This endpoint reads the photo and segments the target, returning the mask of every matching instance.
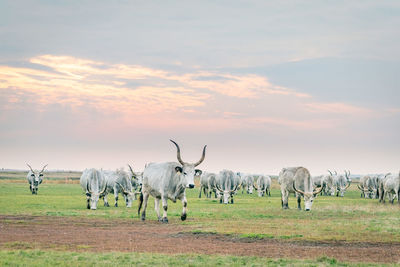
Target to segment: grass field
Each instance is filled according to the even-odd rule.
[[[168,216],[170,224],[177,224],[185,226],[185,231],[193,233],[219,234],[252,239],[273,239],[285,241],[352,242],[369,242],[387,244],[400,242],[400,204],[380,204],[377,200],[361,199],[355,184],[350,187],[344,198],[320,196],[315,200],[311,212],[299,211],[294,197],[290,197],[289,210],[281,210],[280,195],[277,185],[274,181],[272,196],[260,198],[255,194],[251,195],[238,193],[235,197],[235,204],[222,205],[215,199],[198,198],[199,189],[187,190],[188,202],[188,221],[180,222],[181,204],[169,202]],[[79,184],[68,184],[45,182],[39,187],[38,195],[31,195],[27,183],[2,179],[0,183],[0,215],[31,215],[76,217],[131,220],[132,222],[139,221],[136,201],[131,209],[126,208],[120,199],[120,207],[103,207],[101,199],[96,211],[85,209],[85,197]],[[256,257],[245,258],[229,256],[188,255],[189,261],[184,260],[185,265],[208,265],[219,261],[223,265],[242,265],[242,261],[255,265],[310,265],[320,266],[339,263],[334,259],[323,259],[308,261],[287,259],[275,260]],[[183,257],[159,254],[155,255],[139,254],[109,253],[101,264],[106,265],[114,259],[121,258],[132,264],[150,264],[183,265],[179,261]],[[60,259],[73,255],[73,265],[94,265],[93,255],[89,253],[65,251],[46,253],[46,260],[39,259],[38,265],[56,263]],[[39,255],[44,251],[30,250],[24,251],[7,247],[0,252],[0,265],[14,265],[16,259],[30,259]],[[147,220],[156,220],[152,198],[148,205]],[[113,197],[109,196],[109,202],[113,205]]]

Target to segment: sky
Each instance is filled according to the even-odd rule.
[[[217,172],[223,169],[253,173],[276,174],[284,167],[305,166],[314,175],[326,173],[327,169],[339,171],[350,170],[352,174],[398,172],[400,167],[400,75],[400,3],[396,1],[148,1],[14,1],[2,0],[0,6],[0,168],[27,169],[26,162],[37,170],[47,163],[49,169],[80,170],[91,168],[113,169],[130,164],[139,172],[147,162],[176,161],[176,149],[169,139],[175,140],[180,146],[184,162],[195,162],[200,159],[203,146],[207,145],[206,160],[199,166],[202,170]]]

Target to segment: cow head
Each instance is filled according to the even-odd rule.
[[[87,185],[87,190],[86,195],[88,199],[90,202],[90,209],[95,210],[97,209],[97,204],[99,200],[100,196],[102,196],[106,190],[107,189],[107,185],[106,183],[104,189],[100,192],[91,191],[89,187],[89,182]]]
[[[32,194],[37,194],[37,189],[38,185],[42,183],[43,177],[43,173],[47,165],[47,164],[43,167],[41,171],[34,171],[30,165],[28,163],[27,165],[30,169],[30,177]]]
[[[203,162],[205,157],[206,148],[206,144],[203,149],[202,157],[201,158],[198,162],[194,163],[187,163],[182,160],[180,153],[180,149],[178,144],[172,140],[169,140],[173,143],[174,143],[177,149],[177,158],[179,162],[182,166],[177,166],[175,169],[176,172],[181,178],[186,187],[190,188],[194,188],[195,185],[194,180],[195,176],[200,176],[202,172],[201,170],[195,168]]]
[[[293,187],[294,191],[298,193],[303,196],[304,200],[305,211],[310,211],[313,203],[313,201],[322,190],[323,188],[323,186],[318,189],[314,189],[312,193],[306,192],[299,190],[295,187],[295,183],[293,180]]]
[[[229,202],[229,198],[235,193],[238,188],[238,185],[235,186],[233,190],[228,190],[230,189],[225,188],[225,190],[224,190],[220,187],[218,183],[216,185],[218,196],[219,197],[220,197],[222,193],[223,198],[223,202],[224,204],[228,204]]]
[[[143,177],[143,173],[141,172],[134,172],[131,166],[128,163],[129,170],[130,168],[131,176],[131,183],[135,190],[141,186],[142,186]]]

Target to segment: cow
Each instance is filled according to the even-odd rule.
[[[240,185],[240,180],[239,176],[232,171],[228,170],[223,170],[218,173],[216,188],[219,192],[220,199],[220,203],[228,204],[230,198],[230,203],[232,204],[234,203],[233,196],[236,192]]]
[[[140,193],[142,185],[143,177],[143,172],[134,172],[131,166],[128,163],[128,166],[130,170],[131,174],[131,178],[132,190],[134,192],[134,196],[133,199],[135,200],[137,199],[136,195]]]
[[[271,179],[269,176],[259,175],[256,180],[255,186],[253,185],[255,190],[257,190],[258,194],[259,197],[263,197],[265,193],[265,195],[271,196],[270,192],[271,184]]]
[[[100,197],[103,197],[105,192],[107,188],[107,184],[104,175],[102,171],[93,168],[91,169],[85,169],[82,174],[80,178],[80,184],[83,190],[85,191],[87,199],[87,209],[96,210],[98,201]]]
[[[216,174],[214,173],[210,173],[206,172],[202,174],[200,178],[200,189],[199,198],[201,198],[201,196],[202,190],[206,196],[206,198],[211,198],[212,192],[214,192],[215,196],[216,197],[217,197],[216,192],[217,192],[216,185]]]
[[[121,168],[114,171],[103,171],[103,174],[107,183],[107,190],[106,190],[103,198],[104,200],[104,206],[109,207],[107,196],[108,193],[114,193],[115,202],[114,206],[118,208],[118,194],[120,193],[123,195],[126,205],[129,209],[132,205],[132,201],[134,197],[134,193],[132,187],[131,179],[130,175]]]
[[[302,167],[291,167],[287,168],[283,168],[279,174],[278,181],[281,187],[281,203],[283,209],[289,209],[288,203],[289,193],[296,193],[297,201],[298,205],[298,209],[301,210],[301,196],[303,196],[305,209],[306,211],[310,211],[314,200],[318,194],[323,190],[323,186],[315,190],[313,186],[313,182],[311,176],[309,172],[306,168]]]
[[[386,181],[386,179],[388,179],[392,174],[390,173],[388,173],[382,176],[381,175],[379,176],[378,185],[379,198],[379,202],[383,202],[384,198],[384,185]]]
[[[242,188],[242,193],[243,195],[243,191],[246,190],[247,194],[252,194],[253,192],[253,187],[255,180],[253,175],[249,174],[242,174],[241,172],[240,176],[241,178],[241,184],[240,184]]]
[[[377,175],[366,175],[362,177],[361,177],[359,182],[358,189],[362,191],[361,193],[361,197],[368,198],[377,198],[379,195],[378,189],[379,185],[379,179]]]
[[[385,178],[383,184],[383,190],[384,192],[382,198],[384,204],[386,199],[388,197],[390,202],[393,204],[394,200],[397,196],[398,202],[400,205],[400,173],[398,174],[388,174]]]
[[[334,186],[336,190],[336,196],[339,197],[344,197],[346,190],[351,184],[350,171],[344,171],[345,173],[345,175],[340,174],[338,175],[335,171],[335,175],[333,176]]]
[[[30,169],[30,170],[27,175],[27,178],[29,185],[30,190],[32,194],[36,194],[37,196],[38,188],[39,184],[41,184],[43,180],[43,173],[45,169],[47,166],[47,164],[43,167],[41,171],[34,171],[30,165],[28,163],[27,165]]]
[[[143,204],[143,211],[141,215],[141,220],[144,221],[145,219],[148,199],[151,194],[155,199],[155,210],[158,216],[158,220],[164,223],[168,223],[167,213],[168,205],[168,199],[172,200],[174,203],[179,199],[183,205],[183,210],[181,216],[182,221],[186,220],[187,216],[187,209],[186,188],[195,188],[194,179],[195,175],[197,176],[201,175],[202,171],[195,168],[204,161],[207,145],[204,146],[201,158],[197,163],[187,163],[182,160],[179,146],[174,140],[169,140],[177,147],[177,158],[179,163],[175,162],[155,163],[149,163],[145,168],[143,174],[143,179],[142,190],[139,201],[138,212],[139,216]],[[163,218],[160,217],[159,206],[160,199],[162,201],[163,211]]]

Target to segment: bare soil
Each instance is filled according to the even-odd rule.
[[[191,226],[177,223],[164,224],[154,221],[142,222],[138,221],[76,218],[70,217],[20,216],[12,216],[0,215],[0,249],[51,249],[56,250],[106,252],[114,251],[127,252],[146,252],[176,254],[184,253],[207,254],[216,254],[242,256],[259,256],[273,258],[315,259],[323,256],[335,258],[340,261],[353,262],[400,263],[400,243],[364,243],[332,242],[286,241],[272,239],[260,239],[240,238],[233,236],[208,233],[200,233],[192,232]]]

